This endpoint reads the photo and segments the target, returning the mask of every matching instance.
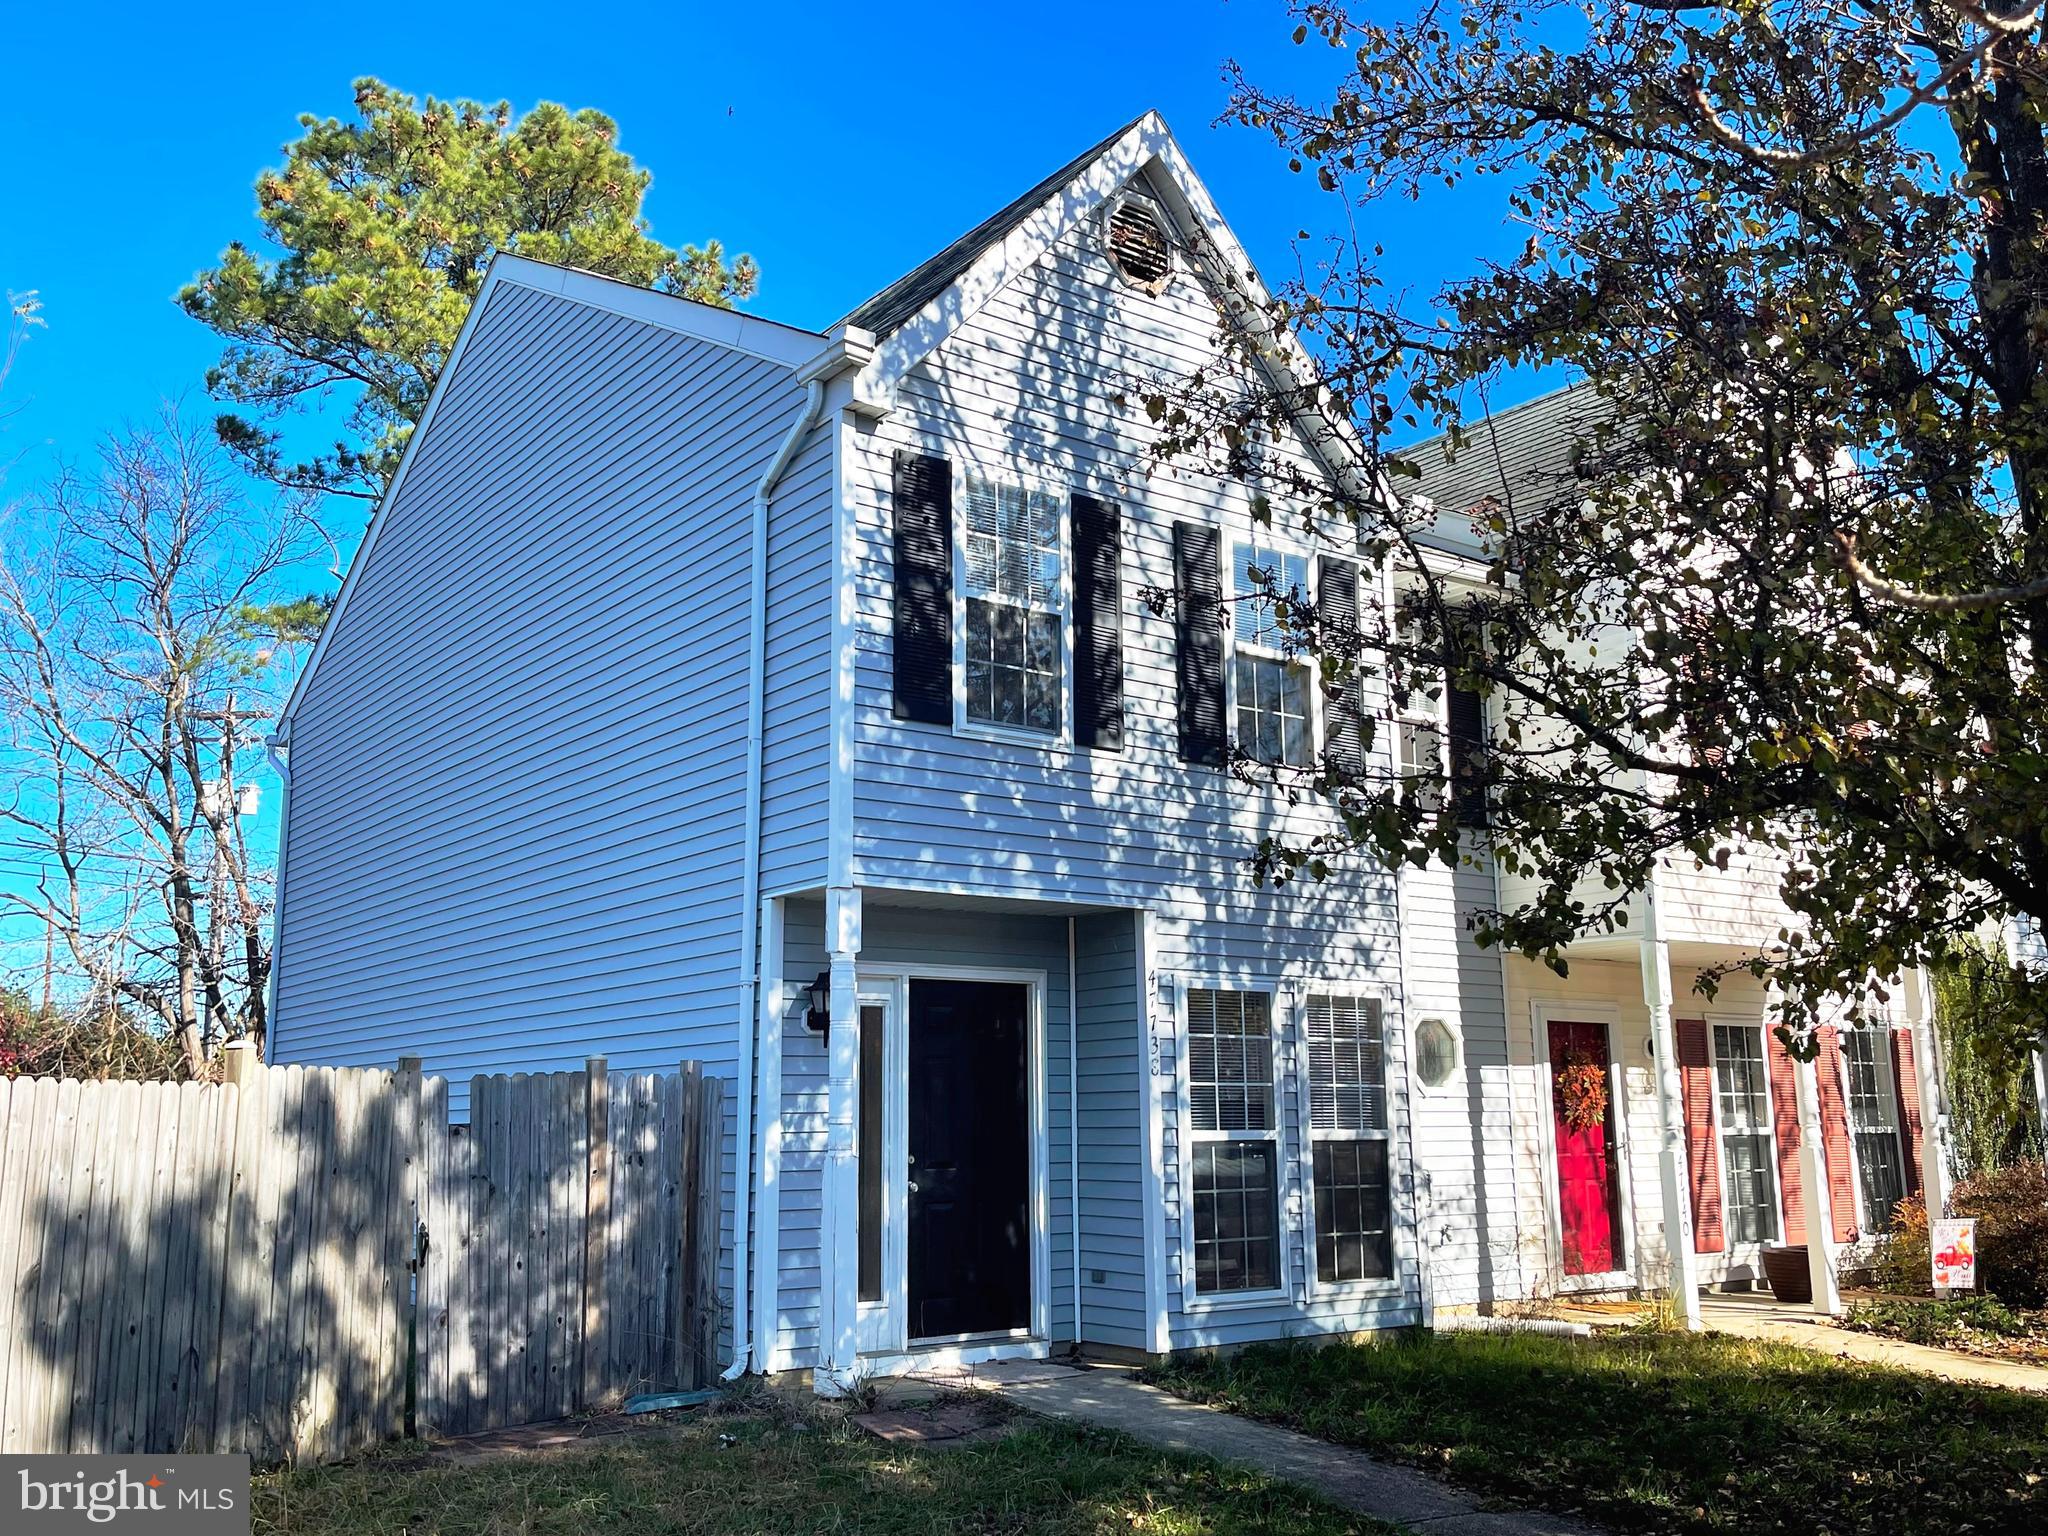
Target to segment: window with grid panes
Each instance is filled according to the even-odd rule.
[[[1890,1227],[1896,1205],[1905,1194],[1905,1173],[1889,1032],[1881,1027],[1844,1028],[1839,1035],[1846,1079],[1846,1110],[1854,1143],[1864,1229],[1881,1232]]]
[[[1393,690],[1397,747],[1404,797],[1414,800],[1425,813],[1439,812],[1446,802],[1446,762],[1440,691],[1433,695],[1419,666],[1411,661],[1402,663]],[[1399,628],[1400,641],[1411,649],[1419,645],[1419,634],[1413,623],[1404,621]]]
[[[966,716],[971,721],[1056,734],[1062,719],[1062,636],[1064,609],[1060,540],[1061,502],[1053,493],[970,473],[965,478],[964,683]]]
[[[1309,1119],[1317,1273],[1320,1283],[1333,1284],[1390,1278],[1392,1271],[1392,1224],[1383,1007],[1379,998],[1310,994],[1305,1019],[1310,1097]]]
[[[1777,1206],[1774,1152],[1762,1031],[1756,1027],[1714,1025],[1714,1051],[1723,1169],[1726,1188],[1725,1217],[1729,1237],[1735,1242],[1769,1242],[1777,1239]]]
[[[1191,988],[1187,997],[1187,1046],[1191,1148],[1192,1256],[1198,1294],[1269,1290],[1281,1285],[1272,1004],[1268,993]]]
[[[1237,544],[1234,559],[1236,601],[1231,606],[1235,634],[1234,677],[1237,740],[1241,750],[1260,763],[1306,768],[1314,763],[1313,717],[1310,706],[1310,667],[1297,656],[1296,638],[1280,615],[1277,599],[1306,603],[1310,596],[1308,555],[1274,548],[1256,540]]]

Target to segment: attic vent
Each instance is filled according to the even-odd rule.
[[[1171,272],[1171,248],[1163,222],[1155,207],[1148,201],[1133,195],[1120,199],[1111,210],[1104,226],[1105,253],[1121,276],[1135,286],[1153,294],[1163,292]]]

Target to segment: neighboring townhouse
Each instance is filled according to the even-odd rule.
[[[289,766],[271,1040],[278,1061],[385,1066],[408,1051],[445,1076],[577,1065],[591,1053],[642,1070],[692,1058],[729,1080],[721,1289],[732,1369],[813,1371],[826,1392],[867,1373],[1085,1349],[1125,1355],[1413,1324],[1434,1312],[1587,1284],[1661,1285],[1654,1108],[1637,953],[1588,955],[1562,996],[1471,943],[1459,915],[1494,898],[1486,868],[1397,875],[1358,862],[1327,882],[1258,888],[1243,863],[1261,834],[1313,835],[1328,811],[1229,772],[1232,743],[1279,764],[1363,760],[1355,712],[1389,713],[1383,693],[1326,696],[1249,593],[1258,567],[1338,608],[1382,603],[1391,579],[1342,542],[1275,535],[1234,480],[1151,464],[1154,429],[1130,384],[1214,360],[1220,312],[1259,313],[1257,277],[1162,121],[1149,113],[1077,159],[821,334],[507,256],[497,259],[278,731]],[[1731,1085],[1700,1122],[1731,1262],[1757,1241],[1753,1167],[1781,1175],[1769,1060],[1754,1107],[1741,1088],[1764,1008],[1725,1000],[1680,1034],[1692,1099]],[[1555,1143],[1545,1069],[1549,1052],[1604,1059],[1625,1110],[1603,1136]],[[1354,476],[1344,424],[1310,419],[1277,451],[1308,475]],[[1688,918],[1675,876],[1655,960],[1681,989],[1692,946],[1735,940]],[[1273,336],[1267,366],[1297,367],[1289,338]]]
[[[1800,1065],[1776,1036],[1774,1003],[1765,984],[1730,967],[1775,945],[1780,928],[1794,921],[1779,895],[1779,865],[1769,856],[1738,849],[1725,870],[1676,852],[1662,858],[1651,889],[1629,893],[1620,931],[1584,936],[1566,948],[1567,977],[1515,954],[1498,959],[1508,1046],[1512,1139],[1496,1153],[1511,1163],[1519,1281],[1526,1295],[1664,1285],[1672,1271],[1668,1232],[1690,1234],[1679,1255],[1696,1286],[1756,1283],[1765,1247],[1806,1244],[1834,1272],[1856,1267],[1902,1197],[1920,1197],[1925,1176],[1946,1190],[1938,1139],[1924,1129],[1940,1123],[1939,1069],[1928,978],[1917,972],[1886,988],[1893,1001],[1889,1028],[1822,1028],[1817,1062]],[[1431,555],[1455,592],[1463,562],[1480,555],[1471,515],[1485,502],[1529,506],[1577,496],[1573,451],[1604,406],[1587,390],[1570,388],[1490,416],[1475,444],[1447,466],[1438,440],[1405,451],[1423,470],[1422,492],[1437,510]],[[1449,693],[1437,728],[1448,738],[1485,736],[1478,699]],[[1535,894],[1528,881],[1487,871],[1486,903],[1510,910]],[[1590,1065],[1605,1082],[1606,1114],[1596,1117],[1579,1097]],[[1582,893],[1591,908],[1610,894],[1590,878]],[[1698,978],[1710,968],[1720,976],[1710,998]],[[1410,1011],[1428,1006],[1411,978]],[[1643,787],[1641,774],[1626,772],[1621,787]]]

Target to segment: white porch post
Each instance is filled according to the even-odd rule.
[[[852,1385],[857,1365],[858,1266],[857,1095],[859,1000],[857,963],[862,941],[862,900],[858,887],[833,887],[828,891],[827,938],[830,953],[829,1068],[827,1151],[822,1219],[825,1268],[821,1286],[826,1325],[820,1332],[820,1367],[814,1374],[814,1387],[821,1395],[840,1396]]]
[[[1951,1188],[1948,1153],[1949,1131],[1935,1035],[1934,989],[1927,969],[1919,968],[1907,977],[1911,1036],[1922,1123],[1922,1183],[1925,1205],[1930,1221],[1947,1214]]]
[[[1839,1316],[1842,1308],[1833,1255],[1831,1195],[1828,1180],[1819,1102],[1817,1071],[1814,1061],[1794,1058],[1795,1090],[1800,1131],[1799,1154],[1813,1309],[1821,1315]]]
[[[766,1374],[780,1369],[777,1346],[780,1305],[780,1187],[783,1119],[782,1088],[783,1015],[788,1001],[784,975],[785,908],[782,898],[770,897],[761,901],[761,966],[756,1075],[759,1087],[756,1106],[758,1182],[754,1204],[754,1297],[752,1313],[755,1369]]]
[[[1696,1330],[1701,1326],[1698,1272],[1688,1186],[1681,1082],[1676,1054],[1669,944],[1660,933],[1654,874],[1643,903],[1645,916],[1641,964],[1644,994],[1650,1018],[1660,1124],[1659,1165],[1670,1287],[1683,1308],[1686,1328]]]
[[[2048,1038],[2037,1042],[2031,1056],[2033,1070],[2034,1088],[2037,1112],[2039,1118],[2044,1157],[2048,1157]]]

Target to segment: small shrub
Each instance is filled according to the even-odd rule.
[[[2031,1309],[2048,1306],[2048,1169],[2030,1163],[1984,1173],[1957,1184],[1951,1197],[1955,1214],[1977,1220],[1977,1265],[1980,1290],[2014,1308]],[[1881,1244],[1873,1269],[1881,1289],[1922,1296],[1931,1290],[1927,1219],[1922,1201],[1914,1197],[1899,1203],[1893,1230]]]
[[[1848,1328],[1939,1348],[1974,1342],[1974,1335],[1989,1335],[2003,1339],[2026,1338],[2034,1331],[2029,1319],[1991,1295],[1959,1295],[1932,1301],[1884,1299],[1854,1305],[1843,1321]]]
[[[2020,1164],[1976,1176],[1958,1185],[1954,1198],[1957,1214],[1978,1219],[1978,1280],[1983,1290],[2016,1308],[2048,1307],[2048,1168],[2032,1164]]]
[[[1881,1290],[1905,1295],[1925,1295],[1931,1292],[1931,1261],[1928,1224],[1924,1203],[1919,1196],[1901,1199],[1896,1206],[1891,1228],[1879,1241],[1873,1261],[1873,1277]]]

